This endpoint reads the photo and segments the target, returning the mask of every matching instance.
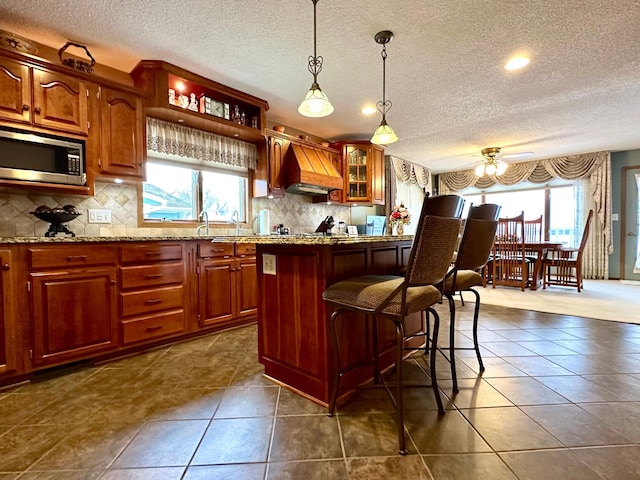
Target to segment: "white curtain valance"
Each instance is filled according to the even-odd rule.
[[[254,144],[231,138],[147,117],[147,149],[161,153],[180,156],[201,161],[247,168],[255,170],[257,163],[257,149]]]
[[[430,170],[425,167],[406,161],[396,157],[390,156],[397,181],[404,183],[418,184],[423,189],[427,189],[430,184],[431,175]]]

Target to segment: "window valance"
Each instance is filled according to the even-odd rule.
[[[396,177],[398,181],[405,183],[418,184],[422,189],[426,189],[430,184],[430,179],[431,175],[430,170],[425,167],[407,161],[396,157],[390,156]]]
[[[536,184],[543,184],[555,178],[559,178],[567,180],[572,180],[589,177],[595,170],[603,165],[610,157],[610,153],[606,151],[578,155],[559,157],[549,159],[509,164],[508,168],[505,173],[499,176],[493,175],[486,175],[482,177],[477,177],[473,170],[441,173],[438,177],[440,184],[452,191],[461,191],[472,186],[482,189],[487,189],[496,184],[507,185],[514,185],[525,181]]]
[[[257,163],[257,149],[254,144],[231,138],[147,117],[146,127],[147,131],[147,149],[161,153],[186,157],[200,161],[204,163],[209,162],[247,168],[255,170]]]

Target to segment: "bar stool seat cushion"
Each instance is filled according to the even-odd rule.
[[[347,308],[352,307],[373,312],[403,284],[406,278],[392,275],[366,275],[351,278],[336,283],[327,288],[323,294],[324,300]],[[441,300],[442,296],[440,291],[431,285],[407,287],[406,293],[406,313],[421,311]],[[400,291],[377,313],[397,317],[401,315],[402,293]]]
[[[472,270],[459,270],[456,275],[456,291],[466,290],[475,286],[481,286],[483,283],[483,278],[481,274]],[[444,292],[453,292],[453,276],[448,276],[445,281],[444,288]]]

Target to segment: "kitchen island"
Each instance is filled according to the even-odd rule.
[[[412,236],[393,237],[389,236],[303,236],[225,237],[213,240],[236,242],[250,241],[256,245],[258,280],[258,347],[259,361],[264,365],[266,377],[324,406],[328,404],[333,376],[334,364],[328,321],[332,311],[322,299],[322,293],[330,284],[354,276],[368,274],[394,274],[407,263],[412,243]],[[361,338],[362,342],[350,342],[349,349],[342,349],[345,364],[366,363],[372,358],[372,321],[364,315],[348,314],[343,317],[341,338]],[[379,348],[382,368],[391,365],[394,359],[395,331],[392,323],[380,325]],[[371,379],[372,371],[368,365],[351,372],[342,382],[345,391]],[[407,331],[420,329],[421,323],[419,315],[408,320]]]

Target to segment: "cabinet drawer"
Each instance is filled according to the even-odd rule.
[[[205,244],[203,243],[198,244],[198,258],[228,257],[232,257],[234,254],[234,245],[231,243],[214,243],[210,242]]]
[[[148,288],[156,286],[172,284],[182,284],[184,279],[184,268],[182,263],[166,263],[168,264],[148,265],[120,267],[119,271],[120,277],[120,284],[122,289],[141,288]]]
[[[236,244],[236,255],[240,257],[249,256],[255,256],[256,254],[256,245],[254,244],[250,244],[238,243],[240,244]]]
[[[181,332],[185,329],[184,314],[184,310],[169,312],[122,322],[122,339],[124,344],[132,343],[169,335]]]
[[[126,317],[154,312],[158,311],[178,308],[182,308],[183,298],[183,285],[173,287],[159,288],[137,292],[124,293],[120,293],[122,317]]]
[[[121,263],[133,263],[156,262],[168,260],[180,260],[183,258],[182,245],[178,244],[169,244],[152,243],[152,244],[133,245],[121,246],[120,251]]]
[[[33,269],[81,267],[92,265],[107,265],[116,263],[116,249],[102,245],[96,244],[89,246],[90,245],[40,248],[29,248],[30,266]]]

